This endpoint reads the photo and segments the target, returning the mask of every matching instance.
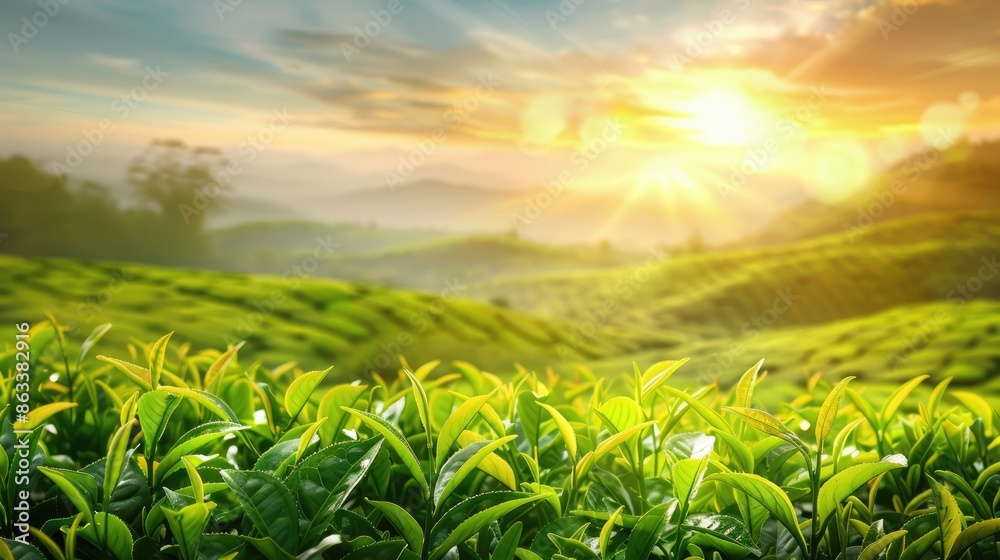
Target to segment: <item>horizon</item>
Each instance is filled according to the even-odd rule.
[[[445,0],[372,2],[335,9],[312,2],[292,10],[221,0],[208,4],[158,2],[136,6],[114,1],[54,4],[47,15],[34,1],[0,7],[9,26],[0,66],[8,76],[0,103],[0,151],[25,154],[74,179],[120,184],[128,162],[155,140],[170,139],[217,148],[242,165],[232,194],[272,202],[305,197],[298,212],[356,190],[394,192],[403,186],[430,182],[511,191],[532,191],[557,182],[570,192],[617,196],[624,211],[633,199],[657,201],[665,224],[693,213],[710,239],[733,240],[754,230],[738,213],[771,213],[809,199],[835,205],[862,189],[880,170],[931,145],[941,150],[959,139],[994,139],[1000,131],[999,59],[992,53],[1000,43],[991,25],[1000,19],[1000,5],[983,0],[908,2],[821,2],[732,0],[661,5],[651,2],[537,4],[496,0],[465,6]]]

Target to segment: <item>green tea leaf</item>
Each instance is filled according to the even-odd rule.
[[[907,530],[899,530],[885,535],[877,539],[862,550],[858,560],[877,560],[890,545],[908,534]]]
[[[424,538],[423,533],[420,525],[416,521],[413,516],[401,507],[393,503],[380,501],[366,500],[370,504],[383,513],[392,524],[400,533],[414,552],[418,554],[422,554]]]
[[[514,560],[518,544],[520,540],[523,526],[521,522],[515,522],[503,535],[495,548],[491,554],[489,560]]]
[[[807,548],[804,536],[800,528],[794,507],[787,494],[771,481],[757,475],[745,473],[716,473],[706,477],[707,481],[715,481],[732,487],[744,493],[762,505],[769,512],[789,531],[804,554],[807,554]]]
[[[221,475],[238,501],[258,532],[264,537],[270,537],[284,550],[293,554],[298,547],[299,535],[297,508],[294,498],[288,488],[278,480],[267,473],[252,471],[222,470]]]
[[[816,442],[821,446],[832,429],[836,420],[841,400],[851,380],[856,378],[853,376],[848,376],[840,381],[831,391],[820,408],[815,427]]]
[[[625,554],[625,560],[646,560],[659,540],[662,532],[668,522],[666,513],[671,504],[665,503],[653,508],[640,517],[628,538]]]
[[[690,358],[684,358],[680,360],[670,360],[657,363],[646,370],[642,376],[643,381],[640,400],[643,402],[661,386],[682,366],[690,360]]]
[[[316,388],[323,382],[332,367],[325,370],[305,373],[295,379],[289,386],[285,393],[284,400],[284,404],[286,412],[293,421],[298,418],[302,410],[308,402]]]
[[[921,375],[914,378],[895,390],[885,402],[880,412],[879,417],[880,427],[884,427],[895,415],[900,407],[909,395],[920,383],[929,378],[929,375]]]
[[[494,441],[482,441],[473,443],[453,455],[448,460],[442,467],[433,494],[434,507],[436,511],[447,498],[469,474],[477,468],[481,462],[497,449],[517,438],[516,434]]]
[[[750,408],[751,406],[753,392],[758,382],[758,375],[765,359],[761,359],[744,373],[737,385],[735,391],[735,406],[743,408]]]
[[[571,460],[575,462],[577,451],[577,443],[575,431],[565,417],[555,408],[545,403],[538,403],[542,408],[546,410],[553,419],[559,432],[563,439],[569,453]]]
[[[975,492],[966,480],[959,475],[949,471],[939,470],[935,472],[938,477],[954,486],[970,503],[973,507],[979,520],[984,520],[994,518],[989,505],[981,495]]]
[[[106,459],[103,484],[103,510],[108,511],[113,493],[122,475],[129,457],[128,446],[133,422],[122,425],[113,435],[109,444],[109,449]]]
[[[187,506],[178,510],[164,508],[163,512],[167,523],[179,545],[182,560],[199,560],[199,547],[212,511],[215,507],[214,503],[206,503],[202,502]]]
[[[931,477],[927,477],[933,492],[936,510],[943,556],[947,559],[951,554],[954,545],[965,527],[964,516],[954,497],[948,489]]]
[[[84,517],[88,524],[92,524],[94,520],[94,514],[96,510],[98,495],[98,488],[96,480],[93,476],[85,473],[63,469],[46,467],[38,467],[38,470],[48,478],[57,486]]]
[[[490,492],[478,495],[459,503],[443,514],[431,531],[429,560],[439,560],[451,549],[470,538],[483,528],[519,507],[544,499],[544,494],[533,495],[511,492]]]
[[[1000,533],[1000,519],[990,519],[976,523],[963,530],[953,542],[951,552],[946,560],[957,560],[963,557],[967,551],[971,548],[978,542],[989,537]]]
[[[151,388],[155,390],[159,385],[159,381],[163,371],[165,361],[167,345],[174,332],[170,332],[162,337],[155,343],[151,346],[148,357],[150,381]]]
[[[675,498],[680,502],[682,514],[686,511],[693,500],[704,478],[710,456],[708,453],[702,459],[684,459],[676,463],[671,470]]]
[[[193,454],[204,446],[224,437],[228,434],[235,433],[250,428],[242,425],[225,422],[210,422],[201,425],[189,431],[180,438],[160,461],[154,472],[154,483],[158,488],[163,479],[176,468],[180,468],[182,456]]]
[[[447,419],[438,436],[436,452],[436,460],[439,465],[443,463],[461,434],[497,391],[495,390],[486,395],[471,397],[455,409]]]
[[[420,487],[426,492],[429,490],[429,485],[420,465],[420,461],[407,441],[397,428],[382,418],[370,413],[344,407],[345,411],[354,416],[367,426],[383,437],[388,445],[392,448],[411,474]]]
[[[335,442],[338,438],[342,438],[342,432],[351,416],[342,409],[342,407],[354,408],[362,396],[366,394],[367,387],[363,385],[339,385],[328,390],[321,400],[318,411],[318,417],[326,417],[327,421],[319,430],[321,441],[325,446]]]
[[[119,517],[103,512],[94,513],[94,521],[78,528],[77,534],[92,544],[111,553],[116,560],[132,560],[132,554],[133,540],[131,532],[128,527]]]
[[[606,557],[610,538],[616,524],[625,508],[624,504],[618,508],[608,519],[603,526],[599,538],[599,549],[601,557]]]
[[[94,329],[81,346],[76,365],[76,371],[79,371],[86,356],[90,351],[113,326],[109,323],[99,325]]]
[[[427,393],[424,387],[418,379],[409,369],[403,368],[404,373],[408,378],[412,387],[412,393],[417,409],[419,420],[424,429],[426,437],[428,448],[431,448],[433,440],[431,432],[432,427],[429,410],[429,401]]]
[[[749,531],[742,521],[732,516],[721,514],[695,514],[685,517],[683,524],[684,528],[693,530],[695,534],[691,538],[691,542],[697,545],[720,549],[724,552],[734,557],[745,556],[747,552],[757,555],[761,554]]]
[[[337,444],[326,448],[304,459],[287,478],[287,485],[299,498],[299,504],[309,521],[302,540],[304,546],[310,546],[323,537],[336,514],[368,473],[375,461],[384,440],[380,437],[367,440]]]
[[[206,371],[203,378],[203,388],[217,394],[221,391],[222,385],[222,381],[229,366],[239,350],[243,347],[246,341],[242,341],[237,344],[232,346],[218,357]]]
[[[865,483],[878,476],[892,470],[901,468],[906,466],[906,459],[901,455],[893,455],[885,458],[879,462],[854,465],[843,470],[826,481],[820,489],[818,497],[818,507],[817,516],[820,521],[819,526],[826,517],[837,509],[838,505]]]
[[[666,386],[662,388],[672,395],[682,400],[696,412],[715,429],[721,431],[736,435],[732,428],[721,415],[711,409],[693,396],[678,390],[672,387]]]

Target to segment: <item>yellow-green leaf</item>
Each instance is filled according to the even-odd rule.
[[[815,429],[816,441],[821,447],[833,427],[839,410],[839,406],[844,393],[846,392],[847,384],[856,377],[850,376],[843,379],[833,388],[824,401],[820,409],[817,419]]]
[[[807,545],[799,524],[794,508],[787,494],[779,487],[769,480],[757,475],[746,473],[716,473],[706,477],[706,481],[716,481],[732,487],[742,492],[759,503],[779,521],[791,534],[801,549],[803,554],[807,554]]]
[[[74,402],[55,402],[46,404],[33,409],[28,413],[28,418],[29,422],[26,425],[19,422],[15,423],[15,429],[22,430],[32,430],[43,423],[52,416],[64,410],[76,407],[78,404]]]
[[[1000,532],[1000,519],[990,519],[973,524],[962,531],[952,544],[951,554],[947,558],[947,560],[957,560],[965,555],[968,550],[979,541],[996,534]]]
[[[347,412],[360,420],[364,424],[382,436],[386,442],[395,452],[418,484],[426,493],[429,488],[427,480],[420,466],[420,461],[407,441],[397,428],[379,416],[363,411],[342,407]]]
[[[151,388],[155,389],[159,385],[159,381],[164,367],[167,345],[174,332],[170,332],[162,337],[153,344],[148,355]]]
[[[293,422],[299,416],[303,408],[305,407],[314,391],[323,381],[332,367],[325,370],[305,373],[295,379],[289,386],[284,397],[284,403],[286,411]]]
[[[964,531],[964,515],[959,507],[957,502],[947,487],[943,485],[929,475],[927,478],[930,483],[933,492],[940,534],[943,556],[948,559],[959,536]]]
[[[571,458],[575,463],[577,452],[577,442],[575,432],[566,418],[555,408],[547,404],[539,402],[538,404],[551,415],[564,442]]]

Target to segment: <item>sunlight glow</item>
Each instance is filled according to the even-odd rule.
[[[706,145],[713,146],[727,146],[742,145],[750,142],[759,116],[745,94],[735,89],[717,88],[702,94],[685,104],[684,108],[690,115],[689,125],[695,132],[697,140]]]

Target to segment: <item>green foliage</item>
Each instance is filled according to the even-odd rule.
[[[0,252],[35,257],[48,256],[191,265],[207,263],[211,240],[203,231],[204,217],[219,206],[213,205],[196,210],[198,193],[208,185],[215,185],[212,173],[226,163],[211,149],[188,147],[180,141],[153,141],[146,152],[131,163],[126,179],[140,204],[125,208],[118,203],[122,194],[90,180],[77,181],[70,178],[68,167],[55,165],[51,173],[23,156],[16,155],[0,159],[0,187],[17,192],[0,204],[0,221],[7,235],[0,247]]]
[[[768,382],[760,362],[751,368],[727,392],[713,386],[692,391],[674,380],[684,361],[659,362],[627,379],[576,386],[549,372],[544,379],[526,370],[505,380],[458,362],[453,374],[438,362],[349,385],[331,383],[327,370],[304,372],[294,366],[245,367],[237,350],[196,352],[166,337],[135,347],[123,358],[63,360],[64,340],[54,323],[35,327],[34,341],[52,341],[51,351],[32,356],[32,367],[47,379],[30,389],[40,415],[33,430],[15,434],[8,390],[0,394],[4,418],[0,430],[0,558],[62,559],[225,560],[351,558],[520,560],[540,558],[616,560],[765,558],[899,560],[996,558],[1000,519],[1000,439],[988,400],[967,392],[948,393],[946,381],[936,385],[930,404],[914,405],[913,394],[927,378],[915,376],[874,407],[862,381],[830,383],[814,377],[795,402],[766,411],[753,402]],[[18,493],[23,488],[31,492],[31,546],[16,542]],[[18,482],[15,469],[23,446],[37,475]],[[2,361],[4,386],[10,385],[16,371]],[[96,461],[85,461],[93,440],[99,442]]]

